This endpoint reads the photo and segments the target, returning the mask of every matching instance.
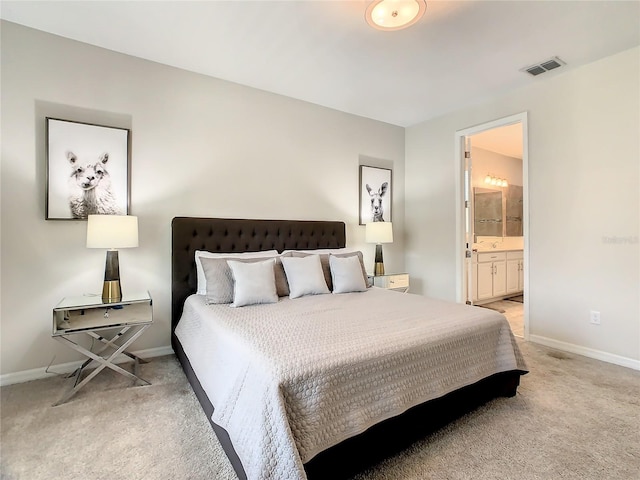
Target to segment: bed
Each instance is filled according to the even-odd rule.
[[[490,310],[428,299],[419,295],[403,294],[373,287],[354,293],[281,297],[276,303],[233,308],[228,305],[208,305],[203,296],[195,294],[198,284],[194,257],[197,250],[218,253],[342,249],[346,244],[345,224],[333,221],[261,220],[177,217],[172,220],[172,346],[222,446],[240,479],[323,478],[347,478],[483,403],[500,396],[514,396],[526,367],[505,317]],[[380,319],[373,312],[386,312]]]

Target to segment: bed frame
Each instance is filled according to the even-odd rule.
[[[337,248],[346,246],[345,223],[332,221],[269,220],[175,217],[172,222],[172,305],[171,340],[173,349],[210,423],[239,478],[243,480],[247,478],[240,460],[226,431],[210,419],[214,409],[194,372],[174,331],[181,315],[185,299],[196,291],[197,281],[194,254],[196,250],[225,253],[234,253],[267,250]],[[377,424],[361,434],[345,441],[317,455],[304,466],[309,479],[346,478],[407,447],[412,443],[491,399],[501,396],[515,396],[522,371],[510,371],[488,377],[479,382],[413,408],[401,415]]]

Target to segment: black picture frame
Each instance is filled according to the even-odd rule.
[[[379,221],[392,222],[392,169],[365,165],[360,165],[359,178],[359,224],[364,225],[368,223]]]
[[[45,216],[46,220],[86,220],[89,214],[116,214],[127,215],[130,211],[130,130],[125,128],[87,123],[77,121],[45,117],[46,151],[46,196]]]

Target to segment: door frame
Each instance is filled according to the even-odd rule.
[[[523,226],[524,248],[523,254],[524,270],[524,301],[523,305],[524,325],[524,339],[528,341],[529,335],[529,275],[530,271],[529,250],[529,195],[528,166],[528,117],[526,111],[456,131],[455,138],[456,218],[456,301],[464,304],[466,297],[467,285],[465,256],[466,252],[464,202],[465,138],[481,132],[518,123],[522,124],[523,134]]]

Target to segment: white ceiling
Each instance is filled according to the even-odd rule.
[[[523,158],[523,130],[520,122],[512,125],[491,129],[475,134],[471,138],[471,146],[495,152],[510,157],[521,159]]]
[[[78,1],[74,2],[42,1],[1,1],[0,15],[3,19],[98,46],[400,126],[408,126],[481,101],[505,91],[536,82],[640,44],[640,1],[427,1],[427,11],[419,23],[405,30],[393,32],[374,31],[363,19],[368,1]],[[568,65],[534,78],[520,71],[523,67],[557,56]]]

